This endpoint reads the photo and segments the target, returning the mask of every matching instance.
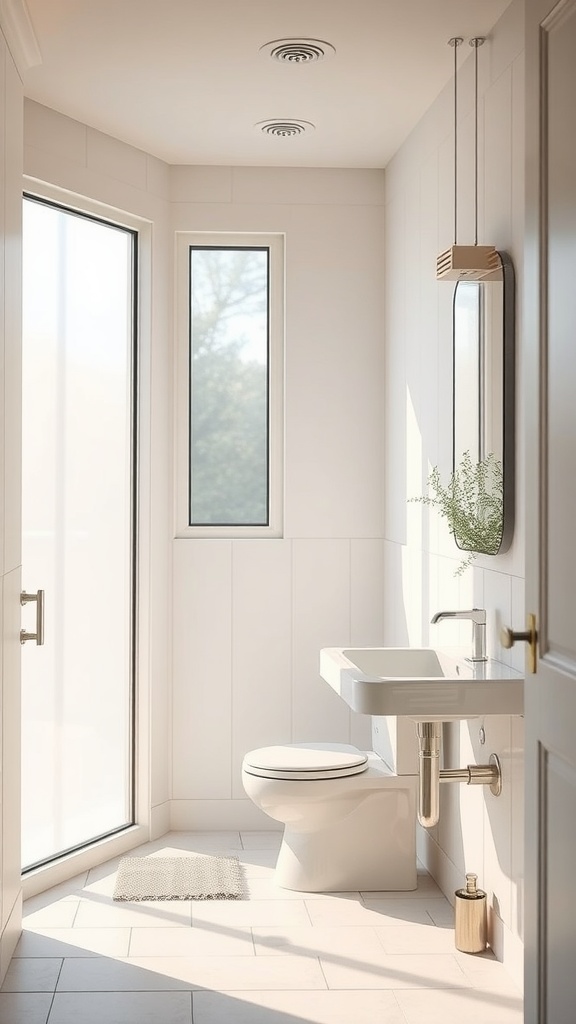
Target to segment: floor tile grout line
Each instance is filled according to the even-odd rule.
[[[330,987],[324,969],[324,968],[320,954],[317,958],[318,965],[324,979],[325,984],[328,991],[330,991]]]
[[[312,915],[308,907],[308,903],[309,902],[304,899],[303,900],[304,909],[309,919],[310,923],[311,926],[314,927],[314,920],[313,922]]]
[[[56,991],[52,992],[52,997],[50,1001],[50,1005],[48,1011],[45,1024],[49,1024],[49,1022],[53,1007],[56,993]]]

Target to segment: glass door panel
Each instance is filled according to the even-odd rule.
[[[134,318],[135,236],[131,231],[36,200],[25,198],[23,250],[23,588],[29,591],[45,590],[45,646],[24,645],[22,656],[23,784],[22,801],[23,865],[29,868],[126,826],[132,821],[132,716],[134,597]]]

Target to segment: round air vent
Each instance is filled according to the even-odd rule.
[[[315,126],[310,122],[301,120],[285,119],[275,119],[259,122],[254,126],[258,128],[265,134],[280,137],[290,137],[302,135],[307,131],[314,130]]]
[[[271,41],[263,45],[260,50],[281,63],[298,64],[315,62],[320,61],[335,53],[335,48],[329,43],[322,40],[311,39],[288,38]]]

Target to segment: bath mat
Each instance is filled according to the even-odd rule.
[[[121,859],[118,870],[113,899],[120,901],[165,900],[240,899],[243,894],[243,881],[240,864],[237,857],[220,857],[197,854],[181,857],[129,857]]]

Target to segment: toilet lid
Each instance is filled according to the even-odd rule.
[[[363,772],[366,768],[368,759],[367,754],[350,745],[334,743],[303,743],[272,746],[256,749],[245,755],[242,769],[251,774],[263,777],[290,780],[304,780],[338,778]]]

